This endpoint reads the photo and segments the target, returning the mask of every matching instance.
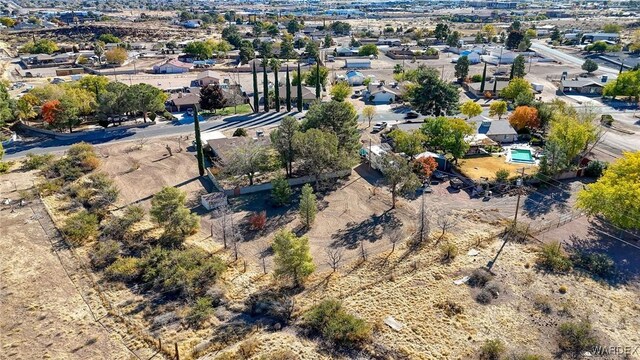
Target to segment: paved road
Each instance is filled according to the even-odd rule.
[[[98,130],[84,133],[71,140],[59,140],[47,138],[34,138],[23,141],[19,141],[5,146],[5,159],[13,159],[23,157],[28,153],[40,154],[45,153],[57,153],[64,152],[68,147],[77,142],[84,141],[97,145],[149,138],[163,137],[193,133],[193,120],[189,121],[162,123],[144,128],[125,129],[106,132],[102,130]],[[266,113],[230,116],[225,118],[213,118],[201,122],[201,133],[234,129],[240,127],[250,129],[275,126],[279,124],[284,116],[289,115],[300,118],[303,114],[295,112],[289,113],[279,113],[272,112]]]
[[[532,42],[531,48],[537,52],[542,54],[546,56],[566,63],[570,63],[579,67],[583,65],[585,59],[580,58],[563,52],[563,51],[551,48],[540,42]],[[612,77],[617,77],[619,70],[611,68],[604,66],[599,66],[598,70]]]

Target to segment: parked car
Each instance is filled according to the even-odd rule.
[[[387,128],[388,125],[387,122],[377,122],[373,127],[372,131],[373,130],[375,132],[379,132]]]
[[[413,119],[418,118],[420,114],[415,111],[409,111],[405,116],[406,119]]]

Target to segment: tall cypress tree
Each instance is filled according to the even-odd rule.
[[[303,109],[302,88],[302,75],[301,71],[300,62],[298,62],[298,76],[297,97],[297,109],[300,113]]]
[[[276,112],[280,112],[280,100],[278,74],[279,68],[279,64],[277,60],[275,60],[273,64],[274,78],[274,86],[275,104],[275,108]]]
[[[316,61],[316,80],[315,78],[316,84],[316,99],[320,99],[321,95],[320,75],[319,64],[319,63],[320,62]]]
[[[267,71],[266,69],[267,67],[267,63],[266,58],[263,58],[263,64],[262,62],[263,72],[263,91],[264,107],[264,111],[267,112],[269,111],[269,99],[268,97],[269,95]]]
[[[493,96],[496,97],[497,97],[497,86],[498,78],[494,76],[494,81],[493,92]]]
[[[202,177],[205,173],[204,158],[201,137],[200,128],[198,114],[197,106],[194,106],[194,129],[195,133],[196,149],[197,153],[196,154],[198,165],[199,173]]]
[[[486,72],[487,67],[487,63],[485,62],[481,81],[481,85],[480,92],[483,93],[484,93],[485,88]]]
[[[256,70],[255,61],[253,63],[253,88],[254,92],[253,96],[254,100],[254,111],[255,113],[259,112],[259,94],[258,89],[257,74]]]
[[[289,72],[289,67],[287,64],[286,73],[286,104],[287,112],[291,112],[291,86]]]

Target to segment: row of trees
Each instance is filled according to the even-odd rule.
[[[105,77],[89,75],[74,83],[50,84],[33,89],[17,101],[8,103],[7,107],[8,111],[2,111],[4,106],[0,105],[0,119],[30,121],[39,118],[54,128],[61,130],[67,129],[72,130],[90,116],[96,116],[106,127],[109,123],[107,118],[120,116],[126,114],[142,114],[145,123],[150,113],[154,119],[156,112],[164,111],[167,95],[157,88],[147,84],[140,84],[129,86],[119,82],[111,82]]]

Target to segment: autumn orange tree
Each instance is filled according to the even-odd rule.
[[[423,179],[429,179],[434,171],[437,167],[437,163],[433,157],[428,156],[418,158],[414,162],[414,171],[417,175]]]
[[[509,118],[509,122],[516,130],[520,130],[524,128],[535,128],[539,127],[539,123],[538,112],[536,108],[528,106],[519,106],[513,113]]]
[[[57,114],[60,110],[60,100],[52,100],[44,103],[41,108],[41,115],[43,120],[50,125],[53,125],[56,120]]]

